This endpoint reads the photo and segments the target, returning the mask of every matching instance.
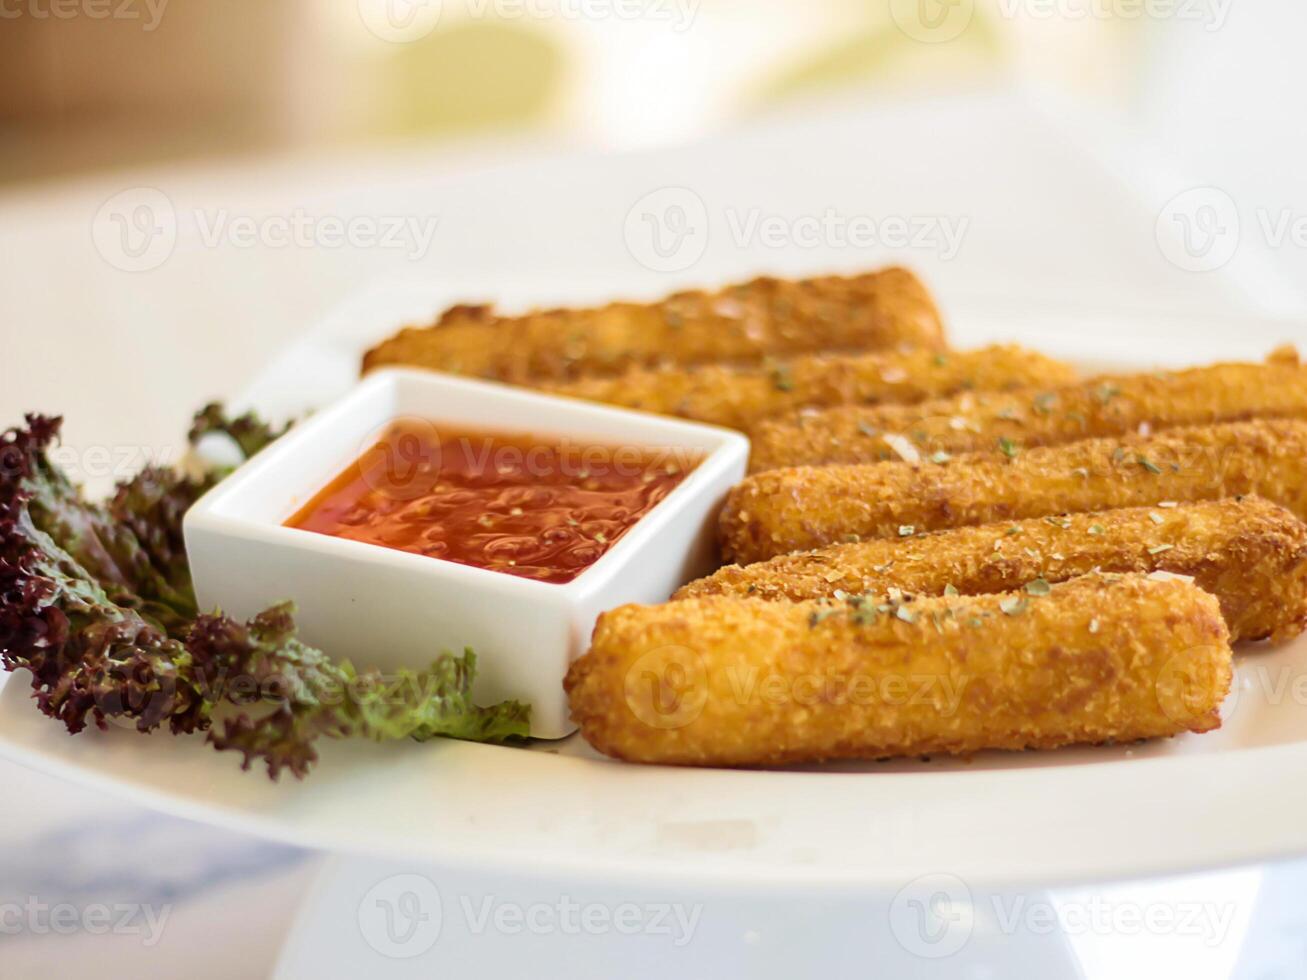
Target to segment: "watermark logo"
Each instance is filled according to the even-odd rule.
[[[394,959],[408,959],[422,955],[434,945],[440,936],[442,924],[442,904],[438,889],[430,879],[418,874],[397,874],[378,882],[366,893],[359,905],[357,914],[360,933],[371,948],[382,955]]]
[[[361,440],[357,455],[359,471],[364,485],[388,499],[398,501],[412,501],[429,494],[438,481],[442,462],[442,442],[436,426],[428,419],[410,415],[384,423],[375,428]]]
[[[1192,272],[1208,272],[1224,267],[1234,256],[1240,244],[1240,216],[1235,202],[1229,194],[1218,188],[1209,186],[1192,188],[1176,195],[1164,207],[1157,218],[1155,230],[1156,238],[1163,255],[1178,268]]]
[[[964,881],[955,875],[943,873],[922,875],[908,883],[896,894],[890,905],[889,916],[891,931],[902,948],[911,954],[926,959],[942,959],[954,955],[964,947],[972,935],[975,917],[972,893]]]
[[[629,253],[643,266],[655,272],[674,272],[688,269],[699,261],[707,250],[709,226],[707,209],[702,197],[686,187],[665,187],[645,195],[634,204],[625,217],[623,235]]]
[[[1033,899],[1024,894],[998,893],[978,900],[961,877],[946,873],[933,873],[916,878],[897,893],[888,910],[891,931],[904,950],[924,960],[942,960],[959,953],[983,925],[986,938],[1048,935],[1118,937],[1146,935],[1194,938],[1210,948],[1220,947],[1227,939],[1238,908],[1234,902],[1113,900],[1098,891],[1057,895],[1053,900]]]
[[[505,486],[496,499],[507,506],[548,506],[554,498],[549,486],[560,483],[618,478],[651,481],[657,474],[671,478],[691,471],[700,460],[700,454],[681,446],[603,445],[566,436],[553,439],[513,439],[477,434],[442,434],[430,419],[403,415],[373,428],[357,443],[356,457],[362,484],[386,499],[408,503],[433,493],[443,473],[456,480],[475,474],[496,474]],[[458,506],[472,501],[466,490],[452,489],[443,495],[440,506]]]
[[[701,904],[659,902],[639,903],[626,901],[613,903],[580,901],[567,894],[531,902],[514,901],[491,894],[459,894],[444,911],[439,890],[429,878],[415,873],[401,873],[386,878],[369,889],[360,902],[357,911],[360,934],[375,952],[392,959],[412,959],[425,953],[437,943],[445,927],[475,937],[641,935],[661,938],[680,948],[692,942],[704,909]]]
[[[1163,665],[1158,675],[1155,687],[1159,707],[1167,718],[1179,725],[1186,726],[1209,717],[1220,698],[1216,689],[1222,656],[1220,648],[1209,646],[1194,646],[1176,654]]]
[[[913,40],[931,44],[948,42],[957,38],[967,29],[974,15],[975,0],[889,0],[890,15],[899,30]]]
[[[430,250],[440,223],[435,215],[314,214],[298,207],[284,213],[238,214],[224,208],[196,208],[179,212],[169,197],[157,188],[137,187],[116,194],[102,205],[92,222],[92,240],[98,252],[112,267],[129,272],[145,272],[161,267],[174,254],[181,232],[204,248],[265,249],[309,248],[332,249],[349,248],[403,251],[409,261],[420,261]]]
[[[708,695],[708,681],[706,669],[699,654],[686,646],[668,645],[649,650],[636,659],[628,669],[624,679],[624,698],[629,709],[638,720],[651,728],[662,730],[673,730],[686,727],[698,719],[705,707]]]
[[[1295,208],[1262,206],[1242,212],[1235,200],[1224,190],[1213,186],[1188,189],[1172,198],[1159,214],[1156,229],[1158,244],[1167,260],[1186,271],[1205,272],[1221,268],[1231,260],[1245,240],[1275,251],[1288,248],[1307,249],[1307,213]],[[1245,223],[1240,216],[1249,213],[1253,218]]]
[[[960,252],[972,225],[969,216],[940,214],[877,214],[841,211],[833,206],[811,212],[777,213],[758,207],[726,207],[711,215],[702,197],[685,187],[662,188],[640,198],[626,214],[623,232],[628,251],[640,264],[654,272],[684,271],[697,263],[706,252],[711,225],[736,249],[918,250],[932,253],[942,261],[952,261]]]
[[[400,44],[418,41],[432,33],[441,19],[443,5],[441,0],[356,0],[359,16],[366,28],[377,38],[385,42]]]
[[[168,196],[156,188],[138,187],[125,190],[108,199],[99,209],[92,222],[92,238],[97,251],[113,267],[126,272],[144,272],[158,268],[172,256],[177,240],[178,226],[176,209]]]
[[[315,215],[298,207],[288,213],[257,216],[233,214],[224,208],[210,210],[196,208],[191,215],[201,244],[206,248],[231,247],[241,249],[260,247],[273,249],[298,248],[338,249],[346,246],[358,249],[403,250],[409,260],[418,261],[428,253],[440,222],[437,216],[397,215],[352,215],[347,217],[331,214]]]

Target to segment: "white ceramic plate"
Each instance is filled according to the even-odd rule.
[[[237,756],[212,752],[199,738],[145,737],[120,729],[71,737],[29,705],[25,676],[14,676],[0,694],[0,753],[21,763],[100,787],[163,810],[296,843],[465,868],[644,881],[682,881],[737,890],[757,887],[890,889],[928,872],[948,872],[975,883],[1012,884],[1148,875],[1307,853],[1307,640],[1278,649],[1244,650],[1226,724],[1219,732],[1140,746],[981,756],[973,760],[851,765],[800,771],[720,771],[631,766],[602,759],[577,738],[528,750],[449,742],[426,744],[324,744],[319,768],[305,782],[272,784],[260,773],[241,773]],[[1085,315],[995,315],[954,310],[953,334],[960,347],[999,339],[1024,342],[1095,367],[1153,367],[1228,358],[1259,358],[1285,337],[1281,324],[1135,321]],[[406,320],[423,318],[456,296],[431,289],[390,286],[361,296],[274,362],[243,399],[275,415],[326,403],[355,381],[359,351]],[[554,295],[524,287],[501,299],[507,307]]]

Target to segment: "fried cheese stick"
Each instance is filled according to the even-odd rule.
[[[588,742],[603,753],[636,762],[694,765],[751,766],[1002,749],[1014,750],[1150,738],[1215,729],[1232,678],[1231,649],[1217,600],[1185,580],[1094,575],[1053,587],[1047,596],[1004,595],[932,598],[901,604],[832,606],[714,596],[650,606],[624,606],[600,616],[590,651],[572,665],[565,682],[573,718]]]
[[[706,365],[632,369],[613,377],[593,377],[571,382],[539,385],[555,393],[748,431],[766,417],[795,412],[803,407],[892,402],[908,403],[962,391],[1013,388],[1032,384],[1055,385],[1068,383],[1075,378],[1074,368],[1038,353],[1013,346],[998,346],[946,354],[924,349],[860,354],[828,354],[808,355],[764,365]]]
[[[1030,448],[1098,437],[1118,436],[1182,426],[1282,417],[1307,418],[1307,371],[1291,349],[1281,349],[1264,364],[1229,363],[1176,372],[1105,376],[1061,387],[1038,385],[1007,393],[969,392],[908,407],[834,407],[761,423],[754,433],[750,467],[752,472],[791,466],[861,463],[900,458],[906,453],[928,458],[935,455],[994,450],[1001,444]]]
[[[433,327],[405,329],[365,354],[363,371],[387,365],[406,365],[517,383],[616,373],[631,367],[714,362],[756,363],[770,357],[837,349],[869,350],[909,347],[946,348],[940,314],[924,285],[906,269],[891,268],[850,277],[831,276],[799,280],[761,278],[713,292],[681,292],[654,303],[619,302],[596,308],[540,310],[520,316],[501,316],[488,306],[460,306],[449,309]]]
[[[1307,525],[1283,508],[1256,497],[1127,509],[961,528],[904,539],[866,541],[788,555],[746,566],[730,565],[677,591],[675,599],[720,595],[799,601],[843,595],[883,595],[895,588],[915,596],[973,595],[1035,589],[1100,570],[1115,573],[1167,573],[1189,577],[1219,600],[1233,640],[1288,639],[1307,629]]]
[[[1148,438],[1096,439],[1020,452],[965,455],[940,465],[893,462],[874,464],[780,469],[749,476],[730,491],[718,526],[725,560],[742,564],[846,541],[906,537],[922,532],[1071,513],[1258,494],[1307,520],[1307,421],[1269,420],[1175,429]]]

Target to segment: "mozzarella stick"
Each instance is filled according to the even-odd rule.
[[[1098,439],[1011,453],[965,455],[939,465],[897,462],[774,470],[750,476],[731,490],[720,518],[720,533],[725,561],[745,564],[787,553],[856,540],[909,537],[923,532],[1072,513],[1257,494],[1307,519],[1307,421],[1271,420],[1174,429],[1148,438]]]
[[[405,329],[365,354],[364,372],[385,365],[406,365],[517,383],[575,378],[590,374],[613,374],[631,367],[723,361],[755,364],[767,358],[834,349],[870,350],[915,347],[943,350],[946,346],[940,314],[924,285],[909,270],[892,268],[850,277],[833,276],[791,281],[761,278],[714,292],[681,292],[654,303],[617,302],[598,308],[541,310],[518,316],[501,316],[488,306],[459,306],[447,311],[433,327]]]
[[[809,355],[763,365],[707,365],[633,369],[614,377],[594,377],[566,383],[539,386],[556,393],[748,431],[764,419],[810,407],[857,403],[910,402],[961,391],[1012,388],[1033,384],[1058,384],[1074,380],[1074,368],[1040,354],[1014,346],[998,346],[946,354],[930,350],[892,351],[864,354],[829,354]]]
[[[1182,579],[1157,581],[1139,576],[1089,576],[1056,586],[1044,597],[1019,594],[924,599],[879,605],[770,602],[717,595],[654,606],[625,606],[600,616],[589,652],[572,665],[565,682],[573,717],[587,741],[604,754],[637,762],[693,765],[754,766],[943,753],[968,754],[987,749],[1049,749],[1072,744],[1130,741],[1219,728],[1219,706],[1231,687],[1232,665],[1227,630],[1216,599]]]
[[[894,589],[916,596],[971,595],[1035,589],[1093,572],[1173,574],[1188,577],[1218,599],[1233,640],[1287,639],[1307,629],[1307,525],[1282,507],[1254,497],[1156,507],[1135,508],[961,528],[904,539],[882,539],[786,555],[746,566],[732,565],[682,588],[674,599],[718,595],[799,601],[846,595],[883,595]]]
[[[1009,392],[969,392],[912,406],[834,407],[763,422],[753,431],[752,472],[791,466],[858,463],[993,450],[1002,445],[1028,448],[1069,442],[1087,438],[1117,436],[1190,425],[1213,424],[1257,418],[1307,418],[1307,370],[1287,348],[1263,364],[1230,363],[1176,372],[1107,376],[1058,387],[1041,384]]]

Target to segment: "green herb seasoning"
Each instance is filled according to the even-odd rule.
[[[1026,587],[1026,591],[1029,595],[1040,597],[1049,595],[1052,590],[1050,583],[1041,576],[1029,583]]]
[[[1095,396],[1102,404],[1106,404],[1116,397],[1121,394],[1121,389],[1113,384],[1105,384],[1096,389]]]
[[[1000,610],[1006,615],[1015,617],[1025,612],[1030,607],[1027,599],[1015,596],[1003,599],[1000,603]]]
[[[835,615],[840,610],[836,609],[823,609],[825,610],[815,611],[809,615],[809,628],[815,628],[831,616]]]

